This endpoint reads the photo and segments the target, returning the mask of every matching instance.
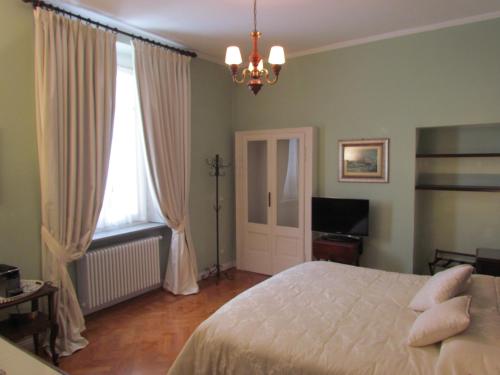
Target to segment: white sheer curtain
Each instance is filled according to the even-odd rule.
[[[288,149],[288,156],[287,171],[285,181],[283,187],[283,192],[282,199],[285,201],[294,201],[298,199],[298,181],[299,159],[299,140],[293,138],[289,140]]]
[[[191,97],[190,86],[190,58],[143,42],[134,41],[135,57],[135,65],[148,161],[155,193],[162,213],[172,231],[172,236],[164,288],[175,294],[190,294],[198,292],[196,257],[190,234],[189,217],[190,152],[190,126]]]
[[[147,221],[150,217],[148,209],[152,194],[148,185],[148,176],[143,135],[138,104],[136,78],[132,68],[118,67],[116,89],[116,106],[113,130],[113,136],[107,181],[103,205],[96,230],[106,230]]]
[[[96,226],[103,199],[111,145],[115,92],[116,64],[116,35],[106,32],[42,9],[38,8],[34,10],[35,26],[35,90],[37,141],[40,171],[41,204],[42,269],[44,278],[60,288],[56,296],[56,313],[60,331],[55,345],[60,355],[68,355],[86,346],[88,341],[81,336],[85,324],[67,268],[67,264],[83,256],[91,242]]]

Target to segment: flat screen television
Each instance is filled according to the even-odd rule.
[[[346,199],[330,198],[312,197],[312,230],[319,232],[352,236],[368,236],[369,230],[369,200],[359,199]]]

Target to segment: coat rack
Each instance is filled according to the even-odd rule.
[[[222,207],[220,203],[219,196],[219,177],[225,176],[225,172],[224,169],[229,167],[230,163],[224,165],[223,159],[216,153],[215,158],[206,160],[206,161],[210,169],[209,175],[215,177],[216,185],[216,194],[214,207],[216,214],[216,270],[217,282],[220,278],[220,250],[219,227],[219,213]],[[224,271],[225,276],[230,279],[229,275]]]

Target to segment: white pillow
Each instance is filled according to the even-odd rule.
[[[410,331],[408,339],[408,345],[416,347],[433,344],[455,335],[467,329],[470,323],[469,307],[470,309],[471,296],[460,296],[437,305],[420,314],[414,323]]]
[[[419,311],[424,311],[457,295],[464,290],[467,282],[472,274],[473,268],[471,265],[459,265],[438,273],[431,277],[417,293],[413,298],[409,305],[412,310]]]

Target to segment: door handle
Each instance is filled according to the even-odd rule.
[[[271,192],[268,192],[268,207],[271,207]]]

